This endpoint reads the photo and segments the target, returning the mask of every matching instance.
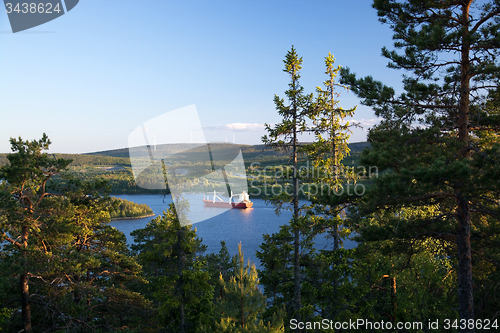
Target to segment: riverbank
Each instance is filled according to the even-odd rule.
[[[156,216],[156,214],[148,214],[148,215],[133,217],[123,217],[111,218],[111,221],[122,220],[127,220],[138,219],[145,218],[149,217]]]

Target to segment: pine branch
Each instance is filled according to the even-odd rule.
[[[4,232],[3,237],[6,240],[12,244],[16,246],[20,249],[22,248],[22,244],[18,242],[11,238]]]
[[[479,20],[470,31],[473,34],[479,29],[481,25],[490,19],[500,14],[500,7],[496,7],[498,8],[496,10],[489,13]]]

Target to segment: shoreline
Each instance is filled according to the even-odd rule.
[[[141,219],[143,218],[155,216],[157,214],[150,214],[148,215],[136,217],[123,217],[111,218],[111,221],[120,220],[124,220],[137,219]]]

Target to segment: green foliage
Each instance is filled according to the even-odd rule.
[[[292,152],[291,158],[292,166],[292,185],[293,191],[291,197],[285,193],[274,196],[269,200],[277,207],[277,211],[282,208],[283,204],[287,202],[291,203],[293,207],[293,213],[291,223],[293,227],[294,245],[293,277],[294,291],[294,307],[296,319],[300,317],[301,299],[300,249],[299,206],[299,177],[297,176],[298,166],[298,134],[306,132],[307,128],[306,120],[313,110],[313,94],[304,95],[303,89],[299,82],[303,61],[292,46],[291,50],[287,52],[284,62],[285,66],[284,70],[290,77],[289,89],[284,92],[289,101],[287,106],[284,100],[275,95],[274,102],[279,115],[282,117],[282,122],[275,125],[273,129],[266,123],[266,128],[268,135],[263,136],[262,140],[266,145],[284,149],[291,148]]]
[[[284,92],[289,101],[289,105],[285,105],[285,100],[275,95],[274,102],[279,115],[283,118],[283,121],[272,128],[270,125],[266,124],[266,130],[269,134],[262,137],[262,141],[267,145],[284,148],[289,145],[296,146],[298,142],[296,134],[306,131],[306,117],[311,112],[311,108],[313,101],[312,94],[304,95],[304,89],[299,82],[303,59],[299,57],[293,45],[291,50],[287,52],[284,62],[286,68],[282,70],[289,74],[291,81],[289,84],[289,89]]]
[[[205,260],[207,264],[207,269],[209,273],[210,279],[209,284],[214,286],[214,303],[218,299],[224,297],[225,292],[223,285],[219,283],[221,275],[224,281],[229,281],[230,277],[234,276],[234,269],[233,260],[230,255],[226,245],[225,241],[221,241],[221,248],[218,254],[211,253],[205,256]]]
[[[132,233],[137,244],[132,245],[132,249],[138,252],[138,260],[143,266],[149,281],[149,288],[144,292],[154,303],[158,310],[158,327],[168,332],[194,332],[202,326],[210,324],[211,317],[213,313],[213,288],[209,283],[210,277],[208,272],[205,268],[206,264],[201,255],[205,250],[200,239],[196,237],[196,231],[191,229],[191,225],[181,226],[175,207],[172,203],[168,210],[158,217],[149,222],[145,228],[136,230]]]
[[[147,174],[143,176],[136,182],[133,175],[128,154],[121,150],[114,150],[90,154],[50,154],[54,158],[71,158],[72,162],[68,167],[68,173],[83,182],[91,182],[98,178],[106,180],[110,189],[110,194],[168,194],[170,190],[152,190],[143,188],[139,186],[150,186],[158,181],[155,173]],[[231,153],[236,148],[241,149],[245,162],[247,174],[254,178],[248,178],[248,185],[252,188],[251,193],[252,197],[270,197],[270,191],[265,192],[270,183],[282,182],[277,177],[271,174],[269,170],[286,166],[290,159],[290,152],[283,150],[277,152],[274,148],[263,145],[250,146],[246,145],[211,144],[211,149],[221,165],[229,163],[235,156]],[[189,166],[191,177],[199,177],[192,187],[193,191],[204,192],[223,191],[225,187],[207,177],[211,170],[211,165],[201,163],[196,165]],[[357,166],[363,149],[368,143],[349,143],[350,156],[345,158],[345,163],[351,166]],[[66,180],[56,174],[49,182],[52,186],[65,184]],[[7,154],[0,154],[0,166],[8,165]],[[298,160],[298,168],[308,167],[308,160]],[[189,155],[185,156],[187,160],[196,159],[196,154],[201,154],[195,150]],[[299,192],[299,198],[308,200],[307,189]],[[228,174],[228,180],[231,181],[232,174]],[[263,176],[265,169],[267,177]]]
[[[311,144],[307,145],[303,148],[314,163],[314,167],[318,169],[321,168],[328,171],[328,175],[321,179],[333,187],[340,185],[339,176],[347,174],[345,166],[341,162],[350,152],[348,144],[350,127],[357,125],[356,123],[352,124],[348,121],[344,122],[345,117],[353,117],[356,107],[349,109],[343,109],[339,104],[340,93],[336,92],[336,88],[340,87],[345,89],[345,87],[340,85],[335,81],[342,66],[334,66],[335,60],[332,54],[330,53],[325,59],[326,71],[328,78],[324,83],[326,90],[317,87],[318,94],[313,113],[308,115],[313,124],[310,130],[315,134],[315,141]]]
[[[261,317],[266,308],[266,300],[258,288],[259,282],[258,276],[255,264],[250,265],[250,261],[245,265],[241,244],[240,242],[238,249],[238,256],[233,258],[234,273],[229,279],[225,279],[221,272],[219,278],[219,282],[223,290],[223,295],[217,300],[216,307],[216,311],[221,314],[220,322],[216,322],[215,331],[220,332],[283,332],[283,320],[282,313],[280,311],[265,325]]]
[[[12,315],[14,311],[14,309],[8,308],[4,308],[0,309],[0,332],[4,331],[6,331],[1,328],[4,327],[9,319]]]
[[[364,153],[362,161],[365,165],[376,165],[384,172],[358,204],[358,209],[353,212],[354,225],[359,225],[362,238],[367,240],[404,239],[420,242],[427,239],[434,244],[438,241],[450,242],[446,255],[456,260],[458,267],[458,282],[460,318],[473,319],[475,310],[478,318],[486,318],[492,315],[495,307],[475,307],[473,297],[474,289],[473,274],[477,274],[472,265],[488,266],[486,262],[498,262],[493,252],[493,244],[498,240],[500,208],[497,200],[500,187],[498,168],[500,154],[497,98],[500,46],[500,7],[497,1],[466,1],[460,2],[444,1],[405,2],[390,0],[375,0],[374,5],[382,22],[390,24],[394,32],[394,51],[383,48],[382,54],[389,59],[389,67],[407,71],[402,80],[404,92],[397,94],[396,90],[368,77],[359,79],[347,69],[341,71],[341,82],[348,85],[362,100],[362,104],[371,106],[382,119],[381,123],[370,130],[368,139],[373,148]],[[499,265],[491,268],[491,278],[496,277]],[[481,283],[487,282],[482,274]]]
[[[374,321],[389,321],[393,323],[400,321],[421,321],[427,323],[429,319],[458,318],[457,311],[448,305],[456,302],[456,278],[455,261],[447,256],[448,243],[434,243],[430,241],[409,244],[404,241],[362,242],[354,249],[343,249],[315,251],[311,239],[305,238],[301,243],[301,291],[302,301],[301,316],[302,320],[316,322],[326,319],[340,322],[359,319],[368,319]],[[268,298],[268,306],[262,318],[269,318],[280,313],[281,309],[287,309],[284,322],[289,322],[293,317],[294,312],[293,299],[293,239],[289,226],[283,226],[279,233],[264,236],[264,241],[256,255],[261,261],[262,269],[259,273],[260,284],[264,286],[264,293]],[[411,246],[412,252],[406,251]]]
[[[1,204],[0,235],[2,242],[0,268],[3,273],[0,281],[3,315],[11,314],[3,325],[7,331],[18,331],[22,328],[27,331],[96,329],[100,327],[107,329],[122,327],[139,328],[143,324],[147,327],[149,304],[144,298],[133,290],[132,285],[144,283],[140,276],[140,267],[128,254],[124,234],[108,226],[109,216],[108,212],[109,198],[105,195],[106,183],[99,181],[85,183],[66,175],[66,186],[53,193],[47,182],[54,176],[63,173],[70,161],[63,159],[53,159],[41,151],[48,149],[50,142],[45,135],[38,141],[11,140],[13,153],[8,156],[9,164],[0,169],[0,177],[6,181],[0,185]]]
[[[270,235],[267,234],[263,235],[264,242],[258,247],[262,250],[256,252],[256,257],[260,260],[262,268],[259,272],[260,281],[264,288],[264,293],[270,301],[268,307],[267,316],[284,307],[287,311],[289,317],[292,318],[293,308],[293,249],[293,237],[289,225],[283,225],[278,233]]]
[[[112,219],[123,218],[135,218],[147,216],[154,214],[152,210],[148,205],[144,204],[138,204],[124,199],[116,198],[112,198],[112,207],[109,213]]]
[[[341,68],[340,66],[334,67],[335,59],[330,52],[325,60],[327,79],[324,83],[326,90],[317,87],[318,96],[315,107],[315,112],[309,115],[313,125],[311,129],[315,134],[315,141],[311,144],[307,145],[302,148],[306,152],[313,162],[313,167],[316,172],[312,172],[317,187],[327,188],[329,192],[324,194],[319,191],[315,191],[308,209],[313,210],[316,215],[315,222],[311,221],[316,232],[323,232],[327,230],[333,237],[335,250],[340,248],[342,236],[346,237],[348,229],[341,230],[341,216],[349,206],[349,202],[343,202],[339,200],[339,205],[332,204],[331,196],[340,196],[349,186],[349,182],[358,178],[353,167],[346,166],[341,162],[350,152],[348,144],[350,127],[359,125],[348,121],[344,122],[345,117],[353,117],[356,107],[345,110],[339,104],[340,93],[336,92],[336,87],[347,88],[336,83],[336,78]],[[312,214],[308,214],[312,218]]]
[[[294,243],[293,228],[289,225],[283,225],[278,233],[270,235],[264,235],[264,243],[259,246],[261,250],[256,253],[257,258],[260,260],[262,269],[259,271],[260,283],[264,288],[264,294],[268,300],[268,305],[263,317],[269,320],[274,316],[285,316],[285,323],[296,316],[296,312],[294,302],[295,288],[294,283]],[[311,277],[311,272],[315,271],[318,264],[317,259],[317,255],[314,245],[313,239],[314,235],[312,231],[308,226],[310,221],[305,217],[301,216],[299,219],[301,236],[300,251],[300,268],[299,273],[301,277],[301,302],[302,306],[300,312],[301,320],[309,320],[316,315],[316,306],[315,291],[317,279]]]
[[[291,77],[285,100],[275,95],[274,102],[282,121],[274,127],[266,125],[268,134],[262,138],[266,146],[236,146],[242,149],[251,186],[293,188],[293,195],[265,193],[279,209],[293,203],[293,219],[276,234],[266,236],[257,254],[262,270],[245,262],[240,243],[238,256],[231,259],[224,241],[218,254],[203,255],[205,248],[193,229],[178,222],[188,207],[172,206],[143,229],[134,231],[133,257],[127,249],[124,234],[107,225],[110,217],[135,217],[153,213],[148,207],[108,197],[106,193],[147,193],[142,187],[156,183],[157,169],[144,173],[136,185],[126,150],[80,155],[44,155],[50,143],[45,134],[39,141],[11,140],[13,154],[0,156],[0,246],[0,332],[88,332],[282,332],[292,330],[284,324],[294,319],[317,322],[326,319],[338,322],[361,319],[391,322],[421,322],[474,317],[492,319],[498,315],[499,302],[496,296],[500,277],[500,209],[498,198],[500,191],[500,111],[500,90],[498,86],[500,34],[500,6],[498,1],[414,1],[374,0],[381,22],[389,23],[394,31],[395,52],[384,48],[382,54],[390,60],[389,67],[405,70],[402,93],[369,77],[359,79],[347,69],[335,68],[332,54],[325,58],[327,79],[315,100],[299,83],[302,61],[293,46],[286,56],[284,71]],[[350,124],[344,121],[355,111],[339,107],[336,77],[339,72],[344,83],[383,119],[369,132],[369,144],[354,146],[347,143]],[[221,186],[205,175],[211,172],[201,150],[183,145],[158,146],[159,150],[183,152],[181,158],[193,161],[185,166],[190,174],[179,176],[196,190],[214,190]],[[298,196],[309,194],[318,183],[351,188],[350,181],[363,181],[369,190],[362,198],[338,193],[314,194],[311,204],[298,208]],[[377,166],[381,172],[377,179],[361,180],[344,163],[358,164],[360,146],[367,147],[360,159],[364,166]],[[234,159],[233,145],[212,145],[211,150],[221,165]],[[327,232],[335,239],[333,249],[315,249],[314,237]],[[300,145],[297,134],[313,132],[317,139],[312,145]],[[297,174],[292,171],[309,166],[324,170],[314,176]],[[352,234],[359,245],[354,249],[342,249],[342,239]],[[292,152],[274,152],[272,148],[291,148]],[[196,185],[189,177],[202,177]]]
[[[321,265],[317,279],[320,283],[317,292],[317,297],[320,317],[340,321],[362,319],[368,319],[374,321],[406,322],[419,321],[425,324],[430,320],[452,318],[458,318],[457,312],[448,305],[456,300],[455,286],[456,282],[456,274],[453,268],[454,262],[447,258],[444,250],[437,250],[436,244],[425,242],[413,245],[413,253],[409,255],[405,253],[393,253],[394,244],[387,242],[362,243],[355,249],[350,250],[340,249],[336,251],[322,251],[318,258]],[[331,301],[335,296],[335,302]]]

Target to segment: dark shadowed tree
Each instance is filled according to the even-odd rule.
[[[149,222],[145,228],[132,231],[136,244],[131,247],[138,252],[138,258],[149,278],[150,286],[146,293],[154,302],[158,310],[159,327],[167,332],[194,332],[204,325],[210,324],[213,317],[213,296],[214,288],[209,284],[210,278],[202,255],[206,247],[201,244],[201,240],[196,235],[196,230],[189,225],[182,226],[173,203],[163,214]]]
[[[106,183],[97,179],[94,183],[84,183],[69,177],[64,188],[51,188],[50,181],[52,177],[62,174],[71,161],[64,159],[55,159],[43,152],[49,148],[50,141],[44,134],[42,139],[30,141],[11,139],[12,153],[7,156],[10,163],[0,169],[0,178],[4,180],[0,187],[0,213],[3,217],[0,221],[1,258],[0,265],[2,276],[0,283],[3,306],[12,310],[6,329],[12,331],[37,332],[63,330],[92,330],[101,329],[110,330],[125,326],[130,328],[139,327],[141,319],[147,326],[147,303],[142,296],[130,290],[130,283],[142,283],[139,265],[129,256],[124,234],[109,226],[108,200],[105,194]]]
[[[388,67],[405,71],[401,93],[369,77],[359,79],[348,70],[343,70],[341,82],[346,84],[362,99],[362,103],[373,108],[383,121],[369,132],[369,139],[373,149],[365,152],[364,163],[375,165],[386,171],[376,182],[371,192],[363,198],[358,211],[360,217],[390,209],[397,215],[406,207],[435,207],[434,213],[429,216],[415,216],[404,220],[392,219],[393,226],[385,225],[386,234],[375,233],[381,237],[395,237],[418,240],[432,238],[450,241],[456,246],[455,258],[458,265],[458,286],[460,319],[474,319],[473,274],[473,261],[490,260],[498,271],[498,263],[489,254],[499,230],[499,212],[498,195],[500,190],[498,166],[500,161],[498,141],[492,140],[500,129],[497,114],[490,109],[495,100],[494,93],[498,87],[500,34],[500,5],[497,1],[447,0],[413,1],[375,0],[374,5],[382,22],[390,25],[394,32],[395,50],[382,49],[382,54],[390,60]],[[474,329],[467,327],[461,331],[470,332]],[[481,140],[489,135],[490,140]],[[486,133],[497,133],[493,137]]]

